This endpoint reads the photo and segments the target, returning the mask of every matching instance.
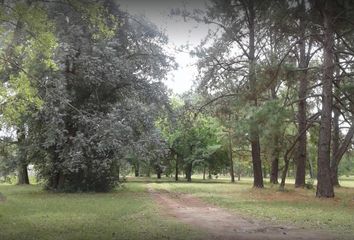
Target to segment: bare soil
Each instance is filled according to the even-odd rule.
[[[236,213],[204,202],[198,198],[188,194],[174,194],[167,191],[155,190],[149,185],[148,190],[153,198],[159,206],[162,214],[172,217],[188,225],[206,232],[207,238],[203,239],[211,240],[220,239],[231,240],[235,239],[240,240],[269,239],[273,240],[284,239],[328,240],[337,239],[351,239],[346,237],[341,237],[321,231],[305,229],[286,225],[287,226],[276,225],[275,223],[256,220],[241,215]]]

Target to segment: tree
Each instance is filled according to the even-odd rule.
[[[0,73],[2,81],[1,91],[2,123],[9,128],[15,129],[17,133],[17,139],[16,143],[18,148],[17,160],[18,166],[18,184],[29,184],[27,169],[29,163],[28,154],[28,123],[33,117],[32,113],[38,111],[42,103],[41,99],[38,97],[37,82],[34,80],[41,77],[43,71],[53,65],[52,56],[52,50],[56,47],[56,42],[52,33],[53,27],[48,21],[47,15],[43,9],[39,8],[38,4],[30,1],[2,1],[0,8],[2,20],[1,25],[2,29],[1,34],[2,43],[1,54],[1,66]]]
[[[339,107],[337,104],[334,116],[333,121],[335,129],[334,130],[333,140],[332,155],[330,168],[331,172],[331,178],[333,186],[339,186],[338,174],[338,170],[339,164],[346,151],[347,151],[351,144],[352,139],[354,135],[354,97],[353,99],[354,94],[353,87],[352,83],[348,83],[348,85],[343,85],[342,91],[346,97],[348,101],[348,109],[351,115],[349,118],[351,119],[350,124],[351,124],[342,142],[339,142]],[[337,102],[339,104],[338,99]]]
[[[302,0],[299,5],[300,11],[300,19],[298,27],[300,32],[299,37],[299,57],[298,66],[300,70],[302,70],[299,81],[298,96],[299,100],[298,105],[298,112],[297,116],[298,120],[298,133],[300,137],[297,147],[296,162],[296,168],[295,187],[304,187],[305,185],[306,164],[307,158],[307,136],[306,132],[307,120],[307,97],[308,79],[307,68],[308,68],[311,56],[311,52],[312,40],[310,40],[308,44],[308,49],[306,52],[306,45],[307,39],[305,37],[306,33],[306,29],[309,28],[305,18],[307,13],[306,10],[305,2],[306,1]],[[303,135],[299,133],[304,132]]]
[[[83,1],[37,1],[33,3],[25,1],[13,4],[21,10],[19,16],[25,23],[23,29],[28,39],[15,44],[29,48],[18,67],[18,61],[7,63],[12,68],[17,66],[16,78],[9,77],[5,87],[7,95],[5,97],[8,116],[18,116],[21,129],[18,133],[18,143],[31,143],[24,148],[19,147],[19,152],[35,163],[41,177],[47,180],[47,188],[63,191],[107,191],[114,187],[118,179],[119,167],[123,164],[133,145],[140,158],[159,138],[155,131],[155,120],[167,101],[167,96],[161,80],[171,66],[171,60],[163,51],[161,45],[166,44],[166,39],[151,23],[120,11],[117,4],[112,1],[106,1],[99,3],[87,3]],[[12,120],[6,122],[11,126],[17,122]],[[40,13],[39,18],[34,20],[35,13]],[[8,74],[10,70],[3,68],[3,73]],[[40,44],[44,38],[46,45]]]
[[[201,49],[197,52],[198,56],[202,57],[199,66],[203,75],[200,84],[200,89],[212,96],[215,99],[226,97],[238,97],[243,98],[252,109],[257,109],[260,105],[259,98],[262,92],[265,90],[263,85],[257,77],[257,69],[264,46],[266,31],[264,27],[267,22],[263,15],[270,7],[267,1],[255,1],[213,1],[208,9],[207,14],[203,20],[207,23],[215,25],[220,32],[210,36],[220,36],[214,42],[211,48]],[[263,182],[259,130],[259,125],[254,117],[250,114],[249,123],[249,137],[252,155],[252,162],[254,174],[254,187],[263,188]]]
[[[172,105],[171,110],[167,116],[159,120],[158,125],[163,133],[169,144],[170,153],[175,159],[175,178],[178,182],[178,174],[181,167],[183,167],[187,181],[191,181],[192,174],[196,167],[202,167],[204,176],[207,168],[208,170],[217,173],[226,167],[232,167],[227,156],[222,154],[227,148],[222,146],[225,135],[223,128],[216,118],[203,114],[196,114],[192,109],[192,104],[189,97],[185,96],[180,99],[174,98],[171,104]],[[192,96],[192,101],[197,99],[198,97]],[[224,164],[226,160],[228,164]]]
[[[317,4],[324,4],[320,7],[323,18],[324,33],[323,46],[323,57],[324,61],[323,65],[322,90],[322,106],[320,127],[318,149],[318,172],[317,177],[318,181],[316,195],[318,197],[334,197],[334,193],[333,186],[330,175],[330,159],[331,125],[332,103],[332,85],[334,73],[334,54],[333,50],[334,46],[334,27],[333,23],[334,19],[333,11],[331,1],[318,1]]]

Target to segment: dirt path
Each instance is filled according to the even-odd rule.
[[[226,210],[206,203],[197,198],[187,194],[173,194],[166,191],[157,191],[148,185],[148,189],[153,198],[158,204],[163,214],[174,217],[180,221],[189,225],[203,230],[207,232],[209,237],[206,239],[223,239],[228,240],[235,239],[239,240],[270,239],[274,240],[283,239],[302,239],[311,240],[319,239],[323,240],[342,239],[324,232],[307,230],[289,226],[283,226],[275,225],[271,223],[251,220]]]

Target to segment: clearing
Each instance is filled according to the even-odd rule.
[[[229,183],[227,179],[205,180],[193,179],[193,183],[187,183],[183,181],[176,183],[171,179],[165,178],[158,180],[154,178],[128,178],[128,182],[114,192],[108,193],[54,193],[43,191],[41,185],[21,186],[0,184],[1,199],[0,204],[0,240],[26,240],[31,239],[46,240],[67,239],[71,240],[116,239],[152,239],[156,240],[163,239],[203,240],[220,239],[353,239],[354,233],[354,197],[353,179],[348,179],[347,186],[336,190],[336,199],[322,200],[314,198],[314,190],[296,190],[289,184],[286,192],[278,192],[276,187],[267,184],[264,190],[252,189],[251,179],[245,179],[234,184]]]
[[[148,188],[151,194],[160,207],[163,213],[167,215],[175,218],[186,224],[205,230],[208,234],[206,239],[246,240],[263,239],[314,239],[320,239],[327,240],[343,238],[344,239],[350,239],[350,236],[335,236],[323,231],[310,230],[293,226],[277,225],[271,223],[258,220],[254,220],[249,217],[242,216],[213,205],[208,204],[189,194],[177,193],[171,193],[165,190],[156,191],[150,184]]]

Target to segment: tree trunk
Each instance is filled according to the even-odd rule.
[[[28,168],[27,170],[28,165],[26,164],[20,164],[18,168],[18,184],[21,185],[26,184],[30,184],[29,179],[28,172]]]
[[[120,165],[118,165],[117,168],[117,180],[120,181]]]
[[[316,120],[319,116],[319,114],[317,113],[310,118],[306,127],[302,132],[298,133],[298,136],[290,147],[285,153],[284,158],[285,165],[283,171],[281,179],[281,183],[279,187],[280,190],[284,190],[285,186],[285,182],[287,173],[289,168],[289,161],[290,163],[289,157],[292,153],[295,148],[296,145],[301,137],[301,135],[306,134],[306,132],[308,129]]]
[[[151,177],[151,173],[150,162],[147,166],[147,172],[146,176],[149,177]]]
[[[346,151],[347,151],[348,147],[349,146],[354,135],[354,116],[353,114],[352,120],[352,124],[347,133],[344,140],[338,149],[337,152],[332,160],[331,172],[331,176],[332,184],[334,185],[335,181],[337,181],[339,187],[338,174],[338,167],[341,160]],[[354,105],[352,102],[352,110],[354,110]]]
[[[257,90],[256,73],[255,64],[256,64],[255,57],[255,14],[254,1],[252,0],[248,0],[249,24],[249,80],[250,88],[254,105],[254,106],[258,106],[257,99]],[[253,174],[254,180],[253,187],[258,188],[262,188],[264,187],[263,183],[262,166],[260,153],[260,149],[259,132],[258,125],[255,119],[251,119],[250,134],[251,146],[252,154]]]
[[[318,157],[317,161],[318,167],[317,180],[318,180],[316,193],[316,197],[334,198],[334,191],[331,178],[330,165],[331,132],[332,108],[332,85],[334,70],[334,51],[333,53],[334,41],[333,18],[331,14],[332,8],[331,1],[325,1],[324,9],[322,12],[323,15],[324,29],[323,57],[324,61],[323,65],[322,96],[322,106],[319,137],[318,146]]]
[[[230,172],[231,182],[235,182],[234,168],[232,148],[232,140],[231,127],[228,132],[229,143],[228,146],[228,153],[230,165]],[[231,119],[231,113],[229,116],[229,123]]]
[[[180,155],[176,154],[176,159],[175,174],[175,181],[178,181],[179,180],[178,176],[179,170],[179,156]]]
[[[339,120],[340,112],[338,108],[338,106],[334,106],[333,109],[333,128],[332,145],[332,149],[331,168],[331,178],[333,186],[337,186],[338,187],[340,186],[338,178],[338,167],[336,159],[336,155],[338,154],[339,146],[339,135],[340,131],[339,126]]]
[[[205,178],[206,174],[206,167],[204,164],[203,169],[203,180],[207,179]]]
[[[64,189],[65,182],[65,178],[64,174],[60,171],[58,175],[58,182],[57,189],[62,190]]]
[[[273,158],[271,162],[271,170],[270,179],[270,183],[274,184],[278,184],[279,183],[278,180],[278,175],[279,157],[277,156],[272,156]]]
[[[275,131],[272,141],[273,144],[272,149],[271,160],[270,179],[270,183],[273,184],[278,184],[279,161],[280,149],[279,144],[280,146],[280,129],[276,128]],[[273,100],[276,100],[277,99],[276,90],[276,85],[274,84],[271,89],[271,96]]]
[[[252,137],[253,139],[251,143],[252,153],[253,173],[254,181],[253,186],[257,188],[262,188],[264,187],[263,182],[262,167],[260,155],[260,147],[259,138],[258,134],[253,132]]]
[[[22,126],[18,127],[17,132],[19,152],[17,167],[18,180],[18,184],[29,184],[29,180],[27,166],[28,167],[26,149],[25,151],[26,138],[24,125],[22,123]],[[16,23],[13,36],[11,42],[5,50],[4,56],[12,62],[18,62],[17,53],[15,52],[16,48],[24,39],[24,23],[21,17]],[[11,77],[17,74],[21,71],[19,67],[15,67],[14,64],[9,64],[4,66],[3,74],[6,73],[2,77],[2,83],[9,81]],[[25,7],[29,7],[28,2],[25,2]]]
[[[295,188],[303,188],[305,185],[306,165],[307,153],[307,136],[305,131],[305,134],[301,134],[297,147],[297,154],[295,155],[296,159],[296,167]],[[303,70],[300,74],[300,80],[298,92],[299,101],[298,104],[298,112],[297,116],[298,120],[298,133],[303,132],[307,125],[306,119],[307,119],[306,113],[307,105],[306,99],[307,93],[308,82],[307,77],[307,71]],[[305,34],[305,29],[304,22],[302,18],[300,18],[300,29],[301,33],[300,36],[302,39],[299,43],[300,56],[299,63],[299,68],[303,69],[307,68],[307,60],[305,46],[305,40],[303,39]],[[302,1],[303,12],[305,12],[304,5],[304,1]]]
[[[192,163],[188,163],[186,169],[186,178],[188,182],[191,182],[192,170]]]
[[[350,102],[350,110],[352,114],[351,120],[352,124],[347,133],[342,143],[339,143],[339,136],[340,132],[339,125],[339,118],[340,114],[339,107],[339,100],[335,100],[336,104],[333,109],[333,139],[332,148],[331,171],[331,178],[333,186],[340,187],[338,176],[338,167],[341,160],[343,156],[347,150],[350,144],[354,134],[354,93],[351,92],[348,97]],[[337,80],[336,87],[336,92],[338,97],[340,91],[338,90],[339,86],[339,80]],[[338,67],[336,76],[340,75]],[[337,63],[340,61],[336,58]]]
[[[65,181],[65,177],[63,173],[59,170],[54,176],[53,179],[53,183],[52,188],[56,190],[62,190],[64,189]]]
[[[24,126],[22,126],[17,129],[18,149],[19,147],[18,162],[18,184],[29,184],[29,179],[27,166],[28,166],[27,160],[26,143],[26,135]]]
[[[135,165],[135,177],[139,177],[140,175],[140,167],[139,160]]]
[[[284,161],[285,163],[284,168],[282,173],[281,182],[279,188],[279,189],[283,191],[285,188],[285,186],[286,176],[288,172],[289,165],[290,159],[289,161],[288,154],[291,152],[289,152],[285,154]]]
[[[314,175],[314,171],[312,161],[309,157],[308,159],[309,168],[310,178],[312,178],[312,180],[315,176]]]

